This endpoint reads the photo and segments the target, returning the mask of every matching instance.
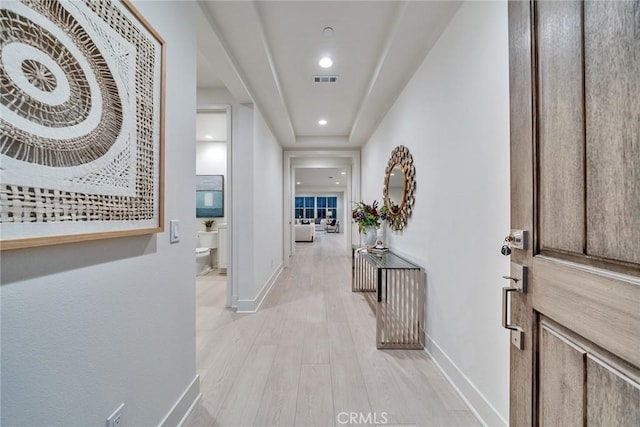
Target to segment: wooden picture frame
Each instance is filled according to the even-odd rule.
[[[26,4],[16,1],[3,3],[1,15],[8,39],[1,41],[3,67],[0,72],[3,89],[0,99],[0,152],[2,167],[0,178],[0,249],[5,250],[162,232],[164,228],[164,152],[165,42],[136,9],[126,0],[70,2],[43,1]]]

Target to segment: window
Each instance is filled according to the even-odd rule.
[[[296,196],[295,199],[295,218],[303,218],[310,219],[314,218],[313,213],[314,215],[314,197],[300,197]]]
[[[337,197],[327,197],[327,211],[332,213],[331,214],[332,219],[333,218],[337,218]]]
[[[326,216],[326,209],[327,197],[318,197],[316,198],[317,206],[317,213],[316,217],[319,218],[325,218]]]
[[[330,218],[336,218],[337,214],[337,197],[316,197],[317,211],[317,218],[325,218],[329,217],[328,212],[331,212]]]

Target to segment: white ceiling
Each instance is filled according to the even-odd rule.
[[[316,190],[321,191],[328,191],[333,188],[336,191],[344,191],[347,186],[347,168],[296,168],[295,172],[296,188],[300,188],[309,189],[309,187],[315,187]]]
[[[373,132],[459,7],[460,2],[445,1],[200,1],[202,15],[198,17],[198,87],[226,87],[239,102],[255,102],[284,148],[351,148],[361,146]],[[313,83],[313,75],[338,75],[338,83],[321,85]],[[318,61],[324,54],[333,58],[335,64],[329,69],[319,68]],[[328,26],[334,27],[334,35],[325,37],[322,30]],[[316,123],[323,117],[329,122],[324,128]]]
[[[197,83],[198,87],[208,87],[206,88],[224,87],[224,83],[222,82],[213,68],[210,62],[201,51],[198,52],[197,69]]]
[[[196,116],[196,141],[226,142],[227,138],[227,127],[226,112],[199,112]]]

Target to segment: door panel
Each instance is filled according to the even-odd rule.
[[[640,426],[640,371],[627,363],[544,316],[541,316],[539,349],[540,353],[540,397],[539,420],[541,425],[554,426],[582,426],[586,425],[601,426]]]
[[[585,27],[584,31],[586,108],[587,186],[587,206],[588,254],[640,264],[640,101],[640,1],[631,1],[589,1],[584,4]]]
[[[539,99],[540,206],[540,248],[545,249],[554,249],[583,254],[585,245],[584,202],[584,122],[582,66],[582,38],[580,32],[574,30],[580,27],[580,2],[538,2],[539,24],[537,34],[539,57],[538,63]]]
[[[623,426],[636,427],[640,425],[640,387],[637,379],[633,379],[612,367],[590,356],[587,361],[587,400],[588,404],[587,425],[598,426]]]
[[[571,427],[569,426],[583,427],[585,375],[586,352],[556,333],[547,326],[543,326],[540,339],[540,417],[542,425]]]
[[[536,2],[536,19],[538,122],[540,221],[539,247],[543,251],[551,249],[640,264],[640,187],[640,105],[637,101],[640,94],[640,62],[638,58],[640,22],[640,2],[605,1],[583,2]]]
[[[528,293],[511,293],[511,323],[524,331],[523,350],[511,346],[510,425],[640,425],[640,224],[640,1],[536,2],[509,2],[511,125],[511,228],[530,230],[529,247],[513,250],[511,262],[528,266]]]

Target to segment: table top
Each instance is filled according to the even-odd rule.
[[[360,256],[364,258],[378,268],[389,269],[420,269],[421,267],[391,252],[387,252],[382,254],[377,254],[365,252],[360,252]]]

